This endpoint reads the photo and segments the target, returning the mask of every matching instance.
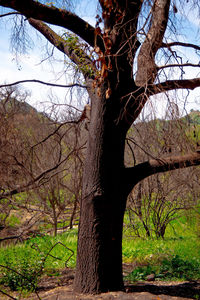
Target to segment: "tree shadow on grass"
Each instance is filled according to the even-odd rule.
[[[200,282],[194,282],[196,281],[192,282],[182,283],[177,284],[167,285],[162,285],[160,282],[159,285],[155,282],[151,284],[143,283],[137,283],[134,285],[130,285],[126,286],[126,292],[128,293],[143,292],[148,292],[155,295],[159,295],[163,294],[169,296],[179,297],[196,299],[200,299]]]

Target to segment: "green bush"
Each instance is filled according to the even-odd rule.
[[[199,262],[194,260],[192,262],[190,259],[190,261],[183,259],[178,255],[176,255],[170,260],[164,259],[161,266],[160,271],[160,277],[162,277],[168,279],[173,279],[173,278],[186,280],[197,279],[200,277],[200,264]]]
[[[58,274],[59,270],[68,267],[74,267],[76,262],[76,252],[77,230],[72,230],[64,234],[56,237],[46,236],[38,236],[30,239],[21,244],[14,245],[0,248],[0,284],[10,287],[11,290],[29,291],[33,291],[36,289],[39,278],[44,272],[48,273]]]
[[[135,268],[126,278],[126,280],[134,282],[135,281],[142,280],[146,280],[146,277],[151,274],[155,274],[155,279],[168,280],[173,280],[171,279],[178,280],[190,280],[199,279],[200,277],[200,265],[199,261],[190,261],[182,259],[180,256],[176,255],[174,256],[163,259],[159,265],[151,265],[149,264],[145,266],[140,266]]]
[[[30,251],[21,251],[19,256],[15,256],[15,251],[9,253],[9,255],[4,256],[4,263],[0,267],[2,275],[0,279],[0,284],[4,284],[4,285],[9,287],[11,290],[15,291],[20,290],[33,291],[36,289],[38,280],[41,275],[43,267],[43,259],[41,255],[37,257],[33,255],[33,251],[29,250]]]
[[[11,227],[15,227],[20,224],[20,220],[17,216],[13,215],[12,215],[6,219],[6,225]]]
[[[146,277],[151,274],[155,274],[155,270],[154,270],[153,266],[149,265],[145,266],[136,267],[126,278],[126,279],[133,282],[137,281],[146,280]]]

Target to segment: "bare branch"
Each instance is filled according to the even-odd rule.
[[[154,95],[159,93],[168,91],[176,89],[188,89],[192,90],[198,87],[200,87],[200,78],[194,78],[194,79],[176,80],[169,80],[162,83],[160,83],[153,85],[149,85],[148,90],[149,95]]]
[[[76,65],[80,66],[83,74],[86,78],[89,74],[86,71],[87,69],[88,71],[88,67],[86,69],[84,73],[84,66],[88,65],[89,66],[91,70],[96,71],[94,65],[92,61],[85,52],[79,45],[76,45],[76,49],[72,49],[71,45],[68,45],[67,41],[60,36],[56,33],[48,26],[43,22],[41,21],[36,20],[32,18],[29,18],[28,20],[30,24],[31,25],[37,30],[53,45],[59,50],[68,56]]]
[[[67,160],[69,159],[71,155],[72,155],[81,149],[84,148],[85,144],[85,143],[78,148],[79,149],[74,149],[68,153],[68,155],[52,167],[48,169],[47,169],[40,174],[36,176],[36,177],[32,179],[26,184],[9,191],[3,192],[0,195],[0,199],[3,199],[9,196],[15,195],[22,192],[30,190],[32,190],[36,185],[40,185],[40,182],[45,179],[45,177],[55,170],[60,166]]]
[[[181,64],[172,64],[160,66],[157,67],[158,70],[166,68],[179,67],[179,68],[186,67],[200,67],[200,64],[185,63]]]
[[[1,293],[6,296],[10,298],[11,299],[17,300],[17,298],[13,297],[4,291],[2,290],[0,290],[0,294]]]
[[[77,120],[73,120],[71,121],[67,121],[63,123],[62,123],[58,126],[55,128],[56,129],[44,138],[32,146],[31,145],[31,149],[32,149],[45,142],[50,138],[56,134],[64,125],[69,124],[77,124]]]
[[[51,83],[42,81],[41,80],[31,79],[29,80],[25,80],[17,81],[12,83],[0,85],[0,88],[8,87],[24,83],[30,83],[30,82],[34,83],[38,83],[46,85],[55,87],[70,88],[76,87],[87,88],[87,86],[75,83],[75,84],[64,85]]]
[[[0,15],[0,18],[13,15],[21,15],[21,13],[15,12],[12,12],[8,13]]]
[[[78,35],[88,43],[89,45],[94,46],[95,34],[95,28],[72,12],[68,11],[64,9],[58,8],[52,5],[50,6],[45,5],[38,1],[28,0],[0,0],[0,6],[7,7],[13,9],[19,12],[28,18],[33,18],[44,21],[50,24],[61,26],[73,32]]]
[[[176,46],[181,46],[185,47],[194,48],[195,50],[199,50],[200,52],[200,46],[194,44],[181,42],[174,42],[170,43],[162,43],[161,48],[170,48]]]

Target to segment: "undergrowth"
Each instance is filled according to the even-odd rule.
[[[146,280],[148,275],[154,274],[156,280],[192,280],[199,279],[200,277],[200,262],[196,260],[191,261],[182,259],[180,256],[176,255],[171,257],[167,257],[160,262],[159,264],[150,264],[150,263],[144,266],[139,266],[134,269],[129,275],[124,278],[130,282],[133,282],[142,280]]]
[[[60,235],[56,237],[46,236],[40,236],[32,238],[21,244],[0,248],[0,284],[7,286],[13,291],[20,290],[34,291],[36,289],[38,281],[43,273],[50,274],[55,273],[56,270],[60,270],[68,267],[72,268],[75,267],[76,257],[76,247],[77,231],[73,230],[65,234]]]
[[[171,223],[167,230],[165,239],[140,238],[132,236],[130,231],[125,231],[123,241],[123,261],[134,265],[135,266],[128,278],[129,281],[145,280],[147,275],[155,274],[155,279],[164,280],[191,280],[200,279],[200,240],[197,229],[197,225],[194,218],[192,220],[185,217],[186,216],[182,216]]]
[[[187,229],[185,224],[174,223],[174,228],[177,228],[176,236],[169,231],[165,239],[143,239],[129,235],[125,232],[123,240],[123,262],[128,263],[133,265],[133,271],[125,279],[131,282],[139,280],[145,280],[147,275],[155,274],[155,279],[160,280],[193,280],[200,279],[200,239],[195,232],[193,227],[188,226]],[[55,274],[59,276],[61,270],[68,267],[73,269],[76,263],[77,229],[73,229],[56,237],[39,235],[20,244],[4,246],[0,248],[0,284],[8,287],[12,290],[18,290],[35,291],[40,277],[44,274],[51,276]]]

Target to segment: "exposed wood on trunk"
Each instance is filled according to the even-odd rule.
[[[145,86],[149,83],[153,83],[157,75],[157,69],[155,61],[155,56],[158,50],[162,44],[164,34],[166,30],[168,19],[169,10],[170,4],[170,0],[155,0],[154,4],[152,8],[152,14],[151,25],[144,42],[141,47],[138,57],[138,69],[136,77],[136,85],[141,86]]]

